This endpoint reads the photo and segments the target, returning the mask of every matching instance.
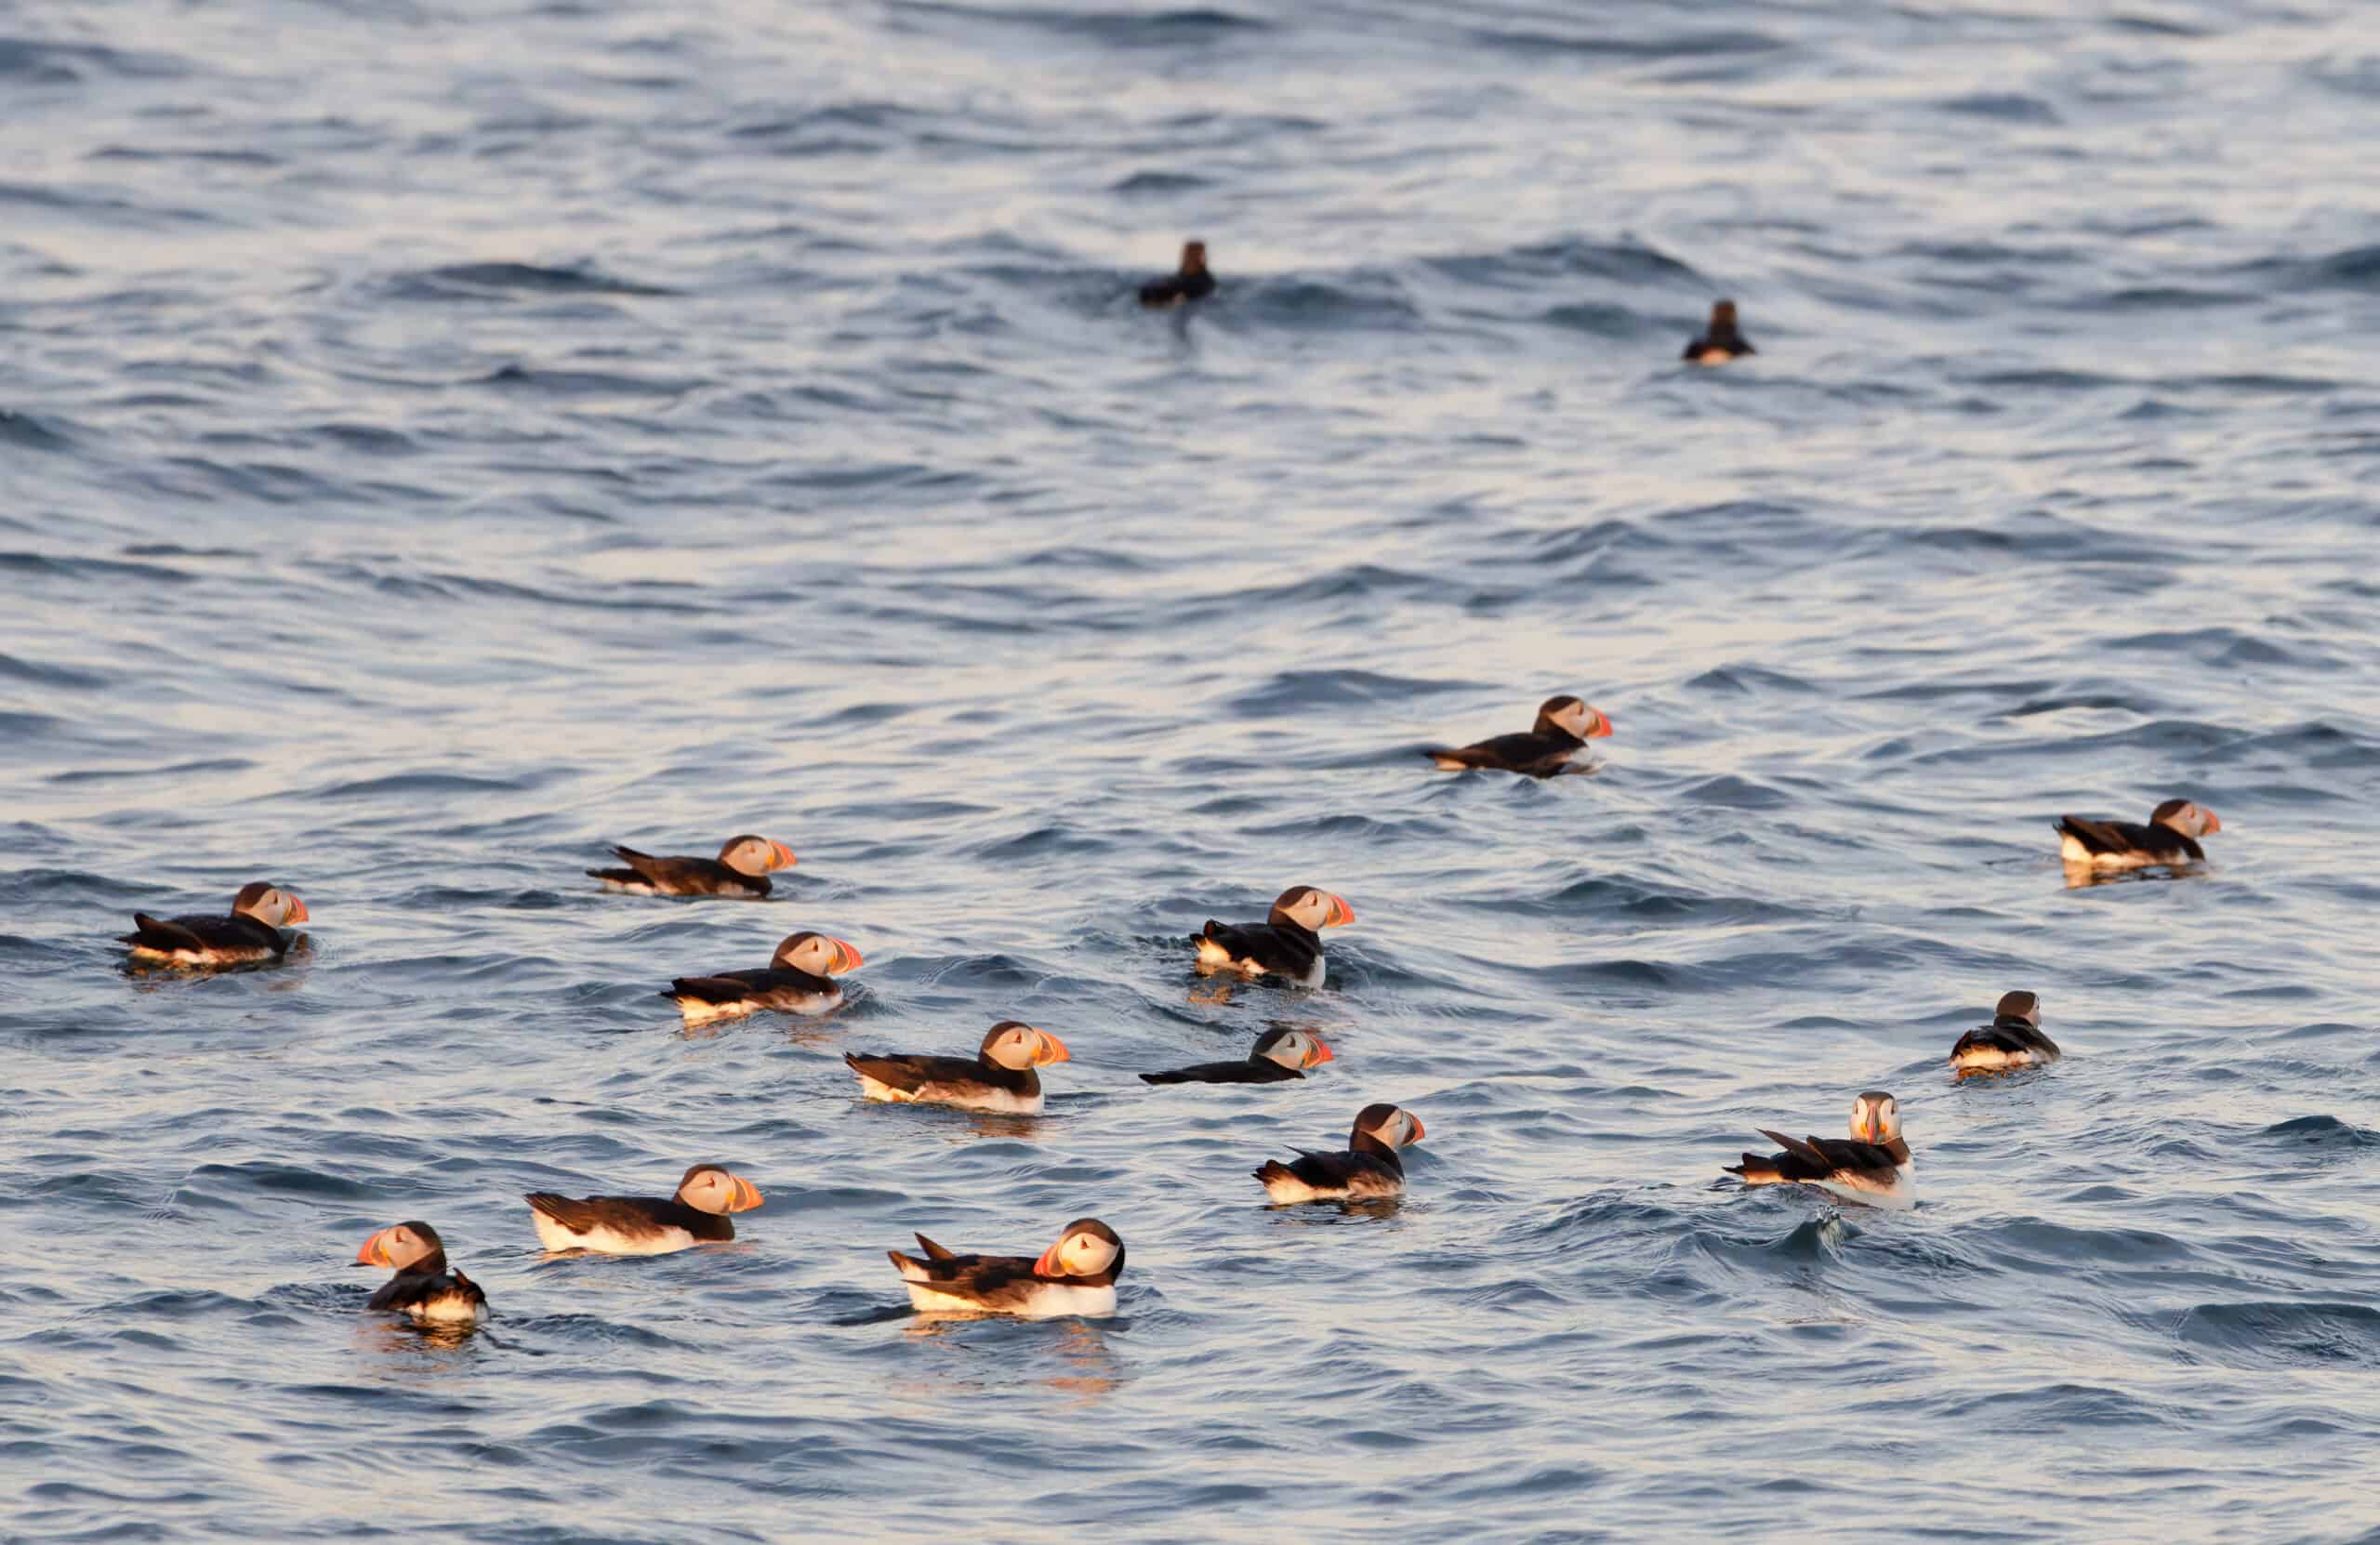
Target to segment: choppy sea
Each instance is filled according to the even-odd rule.
[[[2359,4],[1535,0],[815,0],[0,1],[0,1538],[9,1541],[1112,1539],[2311,1541],[2380,1539],[2380,1048],[2372,848],[2380,782],[2379,20]],[[914,1320],[883,1254],[919,1229],[955,1247],[1034,1255],[1088,1213],[1128,1243],[1117,1317],[1034,1324]],[[663,1194],[694,1160],[725,1162],[767,1194],[732,1245],[647,1261],[542,1256],[521,1192]],[[967,1051],[998,1018],[1049,1027],[1074,1049],[1034,1120],[861,1104],[844,1050]],[[1721,1176],[1763,1126],[1836,1136],[1865,1088],[1897,1095],[1924,1205],[1882,1216]],[[312,918],[290,963],[201,979],[125,970],[129,914],[217,911],[250,878],[297,891]],[[842,1012],[687,1031],[656,991],[674,975],[754,965],[803,927],[864,952]],[[1249,1172],[1389,1100],[1427,1123],[1401,1206],[1269,1209]],[[1316,991],[1196,979],[1186,935],[1304,882],[1354,905]],[[496,1312],[475,1335],[435,1338],[364,1315],[365,1235],[430,1220]],[[800,854],[766,904],[607,898],[582,876],[611,841],[695,853],[752,830]],[[2069,889],[2049,824],[2066,811],[2136,821],[2170,795],[2219,812],[2205,868]],[[1542,782],[1433,772],[1417,748],[1517,729],[1560,691],[1612,716],[1593,775]],[[1271,1024],[1316,1029],[1338,1058],[1283,1088],[1147,1089],[1134,1071],[1236,1055]],[[1949,1044],[2021,986],[2069,1055],[2046,1073],[1954,1086]],[[1130,294],[1199,236],[1223,290],[1193,313],[1144,314]],[[1675,358],[1722,294],[1761,353],[1717,372]]]

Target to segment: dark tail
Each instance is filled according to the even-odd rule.
[[[631,883],[637,881],[640,878],[634,871],[624,869],[589,869],[584,872],[591,878],[621,883]]]
[[[1784,1178],[1772,1159],[1749,1153],[1740,1155],[1742,1161],[1739,1166],[1723,1167],[1724,1171],[1740,1176],[1746,1184],[1782,1183]]]
[[[1267,1162],[1252,1173],[1260,1182],[1268,1182],[1276,1179],[1295,1179],[1294,1174],[1289,1167],[1276,1160]]]
[[[1137,1076],[1144,1082],[1153,1085],[1179,1084],[1193,1081],[1183,1074],[1177,1072],[1161,1072],[1159,1073],[1142,1073]]]

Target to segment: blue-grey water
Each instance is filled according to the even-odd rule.
[[[1448,1539],[2347,1541],[2380,1526],[2380,1087],[2371,850],[2380,775],[2380,220],[2372,193],[2380,22],[2353,0],[1908,5],[1391,0],[373,3],[12,0],[0,14],[0,1537],[12,1540]],[[916,1323],[881,1253],[919,1228],[956,1247],[1035,1253],[1090,1213],[1130,1247],[1113,1321]],[[544,1258],[520,1192],[663,1192],[695,1159],[725,1161],[768,1195],[733,1245],[650,1261]],[[1720,1176],[1762,1126],[1839,1136],[1856,1091],[1898,1095],[1924,1205],[1867,1216]],[[844,1050],[963,1050],[1009,1016],[1067,1039],[1038,1120],[861,1105]],[[133,911],[211,911],[259,878],[307,900],[310,950],[282,968],[197,979],[126,973],[115,938]],[[678,973],[751,965],[806,926],[866,954],[841,1014],[687,1032],[655,990]],[[1355,905],[1314,993],[1195,981],[1185,935],[1304,881]],[[1249,1170],[1293,1144],[1332,1147],[1374,1099],[1427,1123],[1400,1208],[1268,1210]],[[748,829],[801,855],[766,905],[614,899],[581,876],[611,840],[691,852]],[[2136,820],[2170,794],[2219,812],[2204,872],[2068,890],[2048,823],[2065,811]],[[364,1235],[416,1217],[439,1227],[496,1316],[456,1341],[365,1317]],[[1513,729],[1561,690],[1612,715],[1599,774],[1544,783],[1433,773],[1415,749]],[[2043,1075],[1954,1087],[1945,1051],[2009,987],[2036,989],[2069,1060]],[[1316,1027],[1339,1055],[1299,1087],[1149,1090],[1133,1071],[1236,1054],[1269,1023]],[[1144,314],[1130,291],[1200,235],[1224,288],[1194,316]],[[1714,373],[1675,360],[1714,296],[1736,297],[1759,356]]]

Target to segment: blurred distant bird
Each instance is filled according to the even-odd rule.
[[[1681,358],[1687,362],[1704,365],[1721,365],[1739,356],[1754,354],[1756,350],[1739,330],[1736,304],[1731,299],[1714,302],[1706,332],[1685,346]]]
[[[1139,301],[1144,308],[1164,309],[1204,298],[1212,294],[1217,287],[1216,281],[1207,266],[1206,245],[1203,241],[1192,240],[1184,244],[1177,272],[1145,283],[1139,290]]]

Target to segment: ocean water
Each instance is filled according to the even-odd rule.
[[[0,1539],[1449,1539],[2322,1541],[2380,1538],[2380,1082],[2371,811],[2380,797],[2380,220],[2370,195],[2380,24],[2358,5],[1334,2],[15,2],[0,12]],[[1127,1241],[1119,1314],[1101,1323],[918,1322],[883,1256],[919,1229],[954,1247],[1034,1254],[1087,1214]],[[521,1192],[664,1194],[694,1160],[726,1162],[767,1194],[733,1245],[646,1261],[542,1256]],[[1074,1048],[1034,1120],[861,1104],[844,1050],[966,1051],[1002,1017],[1047,1026]],[[1873,1215],[1722,1176],[1765,1126],[1835,1136],[1863,1089],[1897,1095],[1924,1205]],[[210,911],[258,878],[307,900],[309,948],[283,967],[194,979],[125,970],[128,914]],[[687,1030],[655,992],[676,974],[753,965],[800,927],[864,952],[840,1014]],[[1399,1206],[1270,1209],[1249,1172],[1385,1099],[1426,1122]],[[1354,904],[1317,991],[1199,981],[1185,940],[1302,882]],[[612,841],[697,853],[748,829],[801,855],[766,904],[607,898],[581,875]],[[2136,820],[2171,794],[2220,813],[2204,871],[2068,889],[2048,824],[2065,811]],[[477,1334],[436,1339],[364,1315],[366,1235],[430,1220],[496,1311]],[[1504,732],[1567,690],[1614,718],[1594,774],[1543,783],[1432,772],[1417,748]],[[2042,1075],[1954,1086],[1945,1053],[2011,987],[2037,990],[2068,1060]],[[1316,1029],[1338,1058],[1291,1087],[1148,1089],[1133,1072],[1236,1054],[1269,1024]],[[1209,241],[1223,293],[1193,314],[1144,314],[1130,297],[1191,235]],[[1759,357],[1719,372],[1675,363],[1714,296],[1737,297]]]

